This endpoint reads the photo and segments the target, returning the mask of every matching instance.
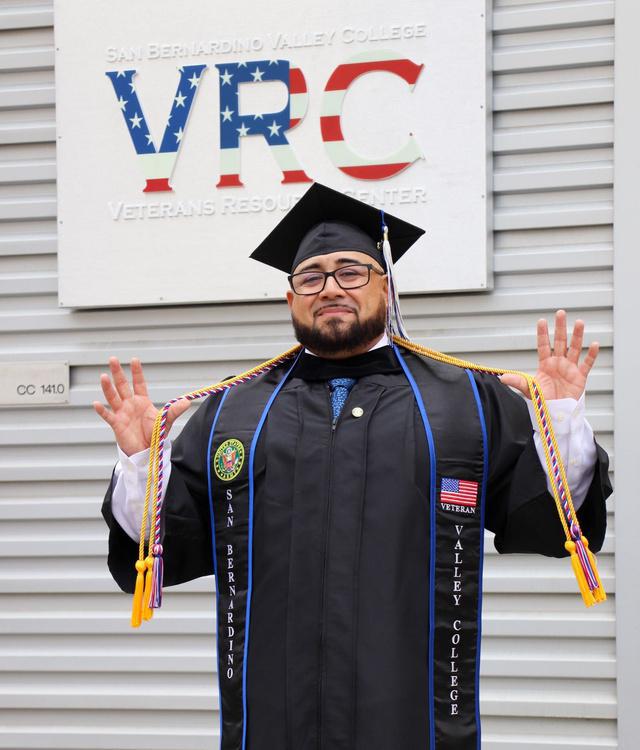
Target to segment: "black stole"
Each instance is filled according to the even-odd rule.
[[[471,371],[412,356],[405,358],[396,348],[396,353],[413,389],[429,445],[430,463],[428,480],[431,502],[430,513],[429,640],[430,750],[470,750],[480,746],[479,684],[484,513],[488,460],[488,449],[484,417],[477,387]]]

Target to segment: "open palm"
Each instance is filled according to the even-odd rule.
[[[599,342],[592,342],[584,358],[580,363],[584,332],[584,322],[578,319],[575,323],[569,347],[567,349],[567,318],[565,310],[557,310],[555,317],[554,345],[552,352],[547,322],[545,319],[539,319],[537,326],[538,370],[535,376],[546,400],[568,398],[579,399],[585,388],[587,378],[599,351]],[[499,377],[502,382],[521,391],[526,397],[530,397],[526,380],[520,376],[512,374],[506,374]]]
[[[119,447],[128,456],[146,449],[150,446],[154,424],[158,411],[149,397],[140,359],[135,358],[131,360],[132,389],[117,358],[112,356],[109,360],[111,377],[106,373],[101,374],[100,383],[105,397],[110,407],[110,410],[98,401],[92,402],[96,413],[111,426]],[[166,426],[167,434],[173,422],[191,405],[187,399],[180,399],[169,409]]]

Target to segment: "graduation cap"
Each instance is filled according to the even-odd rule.
[[[407,339],[400,312],[398,295],[392,265],[424,234],[424,230],[361,201],[316,182],[309,189],[252,253],[250,257],[286,273],[291,273],[302,261],[315,256],[348,250],[362,252],[373,258],[386,270],[388,277],[388,292],[387,325],[390,334],[397,333]],[[394,244],[391,250],[389,236]]]

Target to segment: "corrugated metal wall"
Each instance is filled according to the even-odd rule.
[[[131,748],[199,749],[216,747],[217,707],[213,629],[213,580],[201,580],[169,592],[160,615],[139,633],[128,628],[129,598],[118,592],[105,567],[106,537],[98,506],[115,456],[112,441],[90,407],[107,354],[142,357],[157,401],[239,370],[286,348],[291,340],[285,305],[259,304],[77,312],[59,309],[56,296],[56,189],[52,5],[47,2],[0,0],[0,360],[69,360],[71,364],[71,406],[59,408],[2,409],[0,423],[0,748],[125,750]],[[407,299],[408,327],[416,339],[459,356],[534,371],[534,320],[560,306],[588,320],[588,334],[601,340],[603,350],[589,384],[588,415],[604,447],[612,448],[612,283],[613,1],[567,0],[540,3],[496,0],[494,10],[494,128],[495,288],[492,293]],[[484,747],[488,750],[571,750],[616,747],[614,597],[591,612],[583,609],[567,563],[524,556],[499,556],[487,545],[482,696]],[[614,594],[613,527],[600,563],[608,592]]]

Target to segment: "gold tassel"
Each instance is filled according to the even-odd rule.
[[[565,549],[571,553],[571,564],[584,602],[587,607],[593,606],[596,602],[594,595],[591,590],[590,590],[576,550],[576,544],[572,541],[567,541],[565,544]]]
[[[146,621],[150,620],[153,615],[153,610],[149,605],[151,597],[152,579],[153,557],[148,555],[145,559],[145,563],[146,569],[144,590],[142,604],[142,619]]]
[[[144,560],[137,560],[135,566],[137,574],[132,608],[131,621],[131,626],[136,628],[140,626],[142,621],[143,591],[144,593],[144,572],[146,569],[146,564]]]

